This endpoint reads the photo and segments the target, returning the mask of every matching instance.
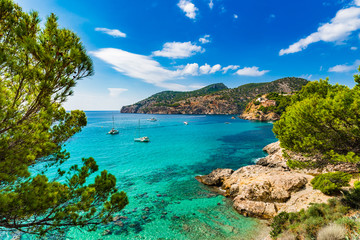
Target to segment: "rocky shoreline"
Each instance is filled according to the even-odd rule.
[[[200,182],[207,185],[216,187],[222,190],[224,196],[232,198],[233,202],[233,206],[241,215],[269,219],[275,216],[282,211],[291,212],[296,212],[307,208],[312,203],[325,203],[330,197],[312,188],[310,181],[314,176],[307,172],[297,171],[289,169],[282,155],[282,150],[278,141],[266,146],[263,150],[269,154],[268,156],[259,160],[256,165],[245,166],[235,171],[231,169],[216,169],[207,175],[197,176],[196,179]]]

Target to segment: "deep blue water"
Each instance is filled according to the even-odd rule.
[[[71,157],[61,168],[65,168],[80,162],[83,157],[94,157],[100,167],[99,172],[106,169],[116,176],[118,189],[126,191],[130,203],[118,215],[124,216],[120,225],[111,224],[104,226],[99,226],[98,232],[89,232],[73,229],[68,234],[69,239],[250,239],[256,235],[256,230],[262,227],[258,220],[241,216],[233,209],[230,200],[212,192],[210,188],[197,182],[194,177],[198,175],[207,174],[216,168],[231,168],[235,170],[245,165],[254,164],[255,160],[265,156],[261,148],[276,140],[271,130],[272,123],[251,122],[239,119],[232,120],[230,116],[225,115],[217,116],[193,115],[161,115],[121,114],[117,112],[92,112],[86,112],[88,119],[88,124],[82,131],[71,138],[65,148],[70,152]],[[136,135],[139,118],[141,122],[141,135],[150,137],[150,143],[139,143],[133,141]],[[115,127],[121,132],[117,135],[110,135],[106,134],[112,127],[112,115],[115,119]],[[105,229],[111,230],[111,235],[101,236]],[[157,122],[146,121],[152,117],[158,118]],[[190,123],[185,126],[184,121]]]

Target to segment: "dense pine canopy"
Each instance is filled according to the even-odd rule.
[[[61,164],[69,158],[69,154],[63,148],[65,142],[87,124],[85,112],[79,111],[66,112],[61,105],[70,96],[77,81],[93,74],[93,65],[79,38],[70,30],[59,28],[56,15],[52,14],[48,17],[44,28],[40,28],[40,21],[36,12],[26,13],[10,0],[0,0],[0,226],[4,229],[17,230],[42,235],[55,231],[63,232],[67,226],[87,226],[92,229],[96,224],[106,222],[111,218],[111,214],[120,210],[128,203],[126,194],[117,190],[115,177],[104,170],[91,185],[88,181],[89,176],[99,170],[93,158],[84,158],[82,166],[74,166],[69,169],[61,170]],[[49,179],[45,174],[48,167],[58,167],[58,176]],[[30,173],[33,166],[41,166],[41,174]],[[65,179],[61,183],[55,180],[60,178]]]
[[[332,85],[326,80],[321,80],[308,83],[299,93],[294,96],[292,105],[286,109],[280,120],[274,124],[273,130],[281,142],[281,146],[287,149],[309,155],[321,155],[326,159],[331,161],[350,162],[360,162],[360,87],[356,86],[351,89],[342,85]],[[355,75],[355,81],[359,77]]]

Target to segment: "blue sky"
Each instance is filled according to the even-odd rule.
[[[79,35],[94,63],[95,75],[79,82],[75,89],[75,93],[65,104],[65,109],[102,110],[118,110],[124,105],[131,104],[163,90],[193,90],[213,83],[224,82],[229,88],[252,82],[266,82],[289,76],[303,77],[310,80],[329,77],[331,82],[354,86],[353,77],[360,63],[360,0],[304,0],[300,1],[278,0],[135,0],[104,0],[100,1],[88,0],[14,0],[26,11],[37,10],[44,21],[51,12],[57,14],[61,26],[72,30]]]

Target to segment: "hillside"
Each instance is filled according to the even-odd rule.
[[[164,91],[153,95],[152,96],[132,105],[125,106],[121,109],[121,113],[139,113],[162,114],[238,114],[242,112],[250,101],[254,99],[257,95],[261,95],[272,92],[281,93],[289,93],[300,90],[302,86],[306,85],[308,81],[302,78],[288,77],[269,82],[263,83],[252,83],[243,85],[229,90],[223,83],[213,84],[201,89],[195,91],[187,92]]]
[[[260,97],[255,99],[250,102],[240,116],[240,118],[247,120],[270,121],[279,120],[282,113],[285,111],[286,107],[290,105],[291,101],[291,94],[280,94],[272,92],[274,93],[265,94]]]

